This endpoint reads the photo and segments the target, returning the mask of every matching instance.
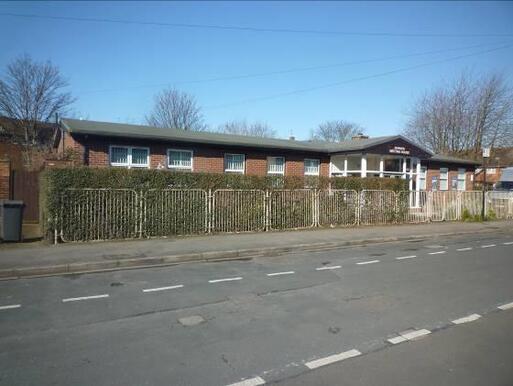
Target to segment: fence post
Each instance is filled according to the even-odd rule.
[[[265,232],[269,231],[269,211],[270,207],[269,196],[269,191],[267,190],[265,190],[264,201],[264,230]]]
[[[319,225],[319,191],[316,189],[314,189],[313,194],[313,215],[314,227],[318,227]]]
[[[136,201],[138,201],[139,213],[138,212],[139,216],[138,215],[139,221],[139,238],[142,238],[143,231],[142,231],[145,218],[145,202],[143,208],[143,204],[144,196],[142,190],[138,191],[140,192],[135,191],[136,197]]]
[[[456,217],[457,221],[460,220],[461,220],[461,216],[463,209],[463,205],[462,192],[457,192],[457,204],[458,202],[457,209]]]
[[[212,191],[210,188],[208,191],[207,199],[208,203],[207,208],[207,233],[211,233],[212,231],[212,226],[213,206],[213,200]]]
[[[487,208],[488,210],[487,194],[487,193],[484,189],[482,193],[483,194],[482,203],[482,212],[481,210],[482,216],[482,220],[484,220],[488,212]]]
[[[356,221],[356,225],[359,226],[361,222],[361,213],[362,197],[363,191],[360,191],[357,196],[355,210]]]

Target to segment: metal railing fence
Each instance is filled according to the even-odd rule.
[[[60,236],[63,241],[88,241],[114,239],[127,239],[140,237],[141,233],[140,222],[140,196],[136,191],[127,189],[68,189],[63,193],[60,214]]]
[[[499,191],[488,191],[485,195],[485,211],[487,215],[491,218],[504,219],[513,219],[513,192]]]
[[[230,190],[225,189],[221,190],[217,190],[213,193],[212,208],[212,232],[253,232],[265,230],[267,224],[266,219],[267,218],[265,209],[266,199],[266,192],[259,190]]]
[[[169,189],[161,190],[153,189],[147,191],[143,194],[141,227],[143,236],[148,237],[175,235],[195,234],[206,233],[208,225],[206,219],[208,208],[208,199],[207,194],[204,190],[196,189],[185,190],[173,189]]]
[[[418,223],[430,221],[455,221],[481,215],[483,196],[481,191],[440,191],[434,192],[367,190],[362,191],[329,189],[325,190],[308,189],[288,190],[237,190],[223,189],[212,191],[197,189],[153,189],[142,192],[129,189],[68,189],[61,195],[61,207],[56,220],[55,236],[60,236],[62,241],[84,241],[160,237],[197,234],[236,232],[250,232],[323,227],[343,227],[363,225],[378,225],[404,223]],[[490,218],[513,219],[513,192],[487,192],[485,196],[485,210]]]
[[[321,190],[317,192],[318,214],[318,226],[327,227],[350,226],[356,225],[358,221],[358,211],[359,193],[353,190],[335,190]]]

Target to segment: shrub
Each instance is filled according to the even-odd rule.
[[[472,216],[467,208],[464,208],[462,212],[461,220],[464,221],[471,221],[473,220],[473,216]]]

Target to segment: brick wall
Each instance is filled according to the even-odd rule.
[[[11,169],[11,165],[9,160],[0,160],[0,199],[9,199],[10,197],[10,181]]]
[[[426,177],[426,190],[431,192],[432,188],[432,177],[438,177],[438,188],[440,191],[440,168],[446,167],[449,169],[448,176],[448,191],[454,190],[456,189],[452,189],[452,179],[457,178],[458,170],[461,166],[454,165],[432,164],[428,166]],[[473,190],[473,184],[472,177],[474,169],[467,165],[465,176],[466,177],[465,184],[465,190]]]
[[[267,175],[267,156],[285,156],[285,175],[292,176],[304,176],[304,158],[311,158],[321,160],[320,176],[329,176],[329,157],[325,155],[302,153],[279,152],[271,150],[267,151],[259,151],[252,149],[225,148],[212,146],[171,143],[165,144],[142,140],[134,142],[133,140],[117,138],[83,138],[77,137],[76,139],[65,141],[65,146],[81,151],[84,156],[84,164],[94,167],[109,167],[109,145],[149,147],[150,151],[150,168],[167,168],[167,149],[193,150],[193,172],[224,173],[224,157],[225,153],[245,154],[245,174],[263,176]],[[68,135],[67,138],[74,138]]]
[[[193,144],[176,143],[170,142],[165,143],[146,140],[134,140],[119,138],[95,137],[75,137],[65,134],[64,148],[71,148],[83,156],[82,163],[94,167],[109,167],[109,145],[132,146],[146,147],[150,149],[150,168],[167,168],[167,149],[193,150],[193,172],[224,173],[224,153],[245,154],[245,174],[263,176],[267,174],[267,156],[278,156],[285,157],[285,176],[304,176],[304,158],[320,159],[320,175],[328,178],[330,159],[328,155],[315,153],[252,149]],[[448,187],[451,191],[451,183],[453,176],[457,176],[459,166],[427,162],[426,190],[432,190],[432,176],[439,176],[439,167],[449,167]],[[471,177],[474,171],[473,166],[466,166],[466,190],[470,190],[474,187]]]

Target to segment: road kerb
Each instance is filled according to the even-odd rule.
[[[235,260],[247,260],[259,256],[274,256],[297,251],[309,251],[338,248],[347,246],[427,239],[437,237],[443,237],[488,232],[481,230],[476,231],[441,233],[420,235],[374,238],[336,242],[324,242],[264,248],[205,252],[161,256],[139,257],[116,260],[85,262],[43,266],[4,269],[0,270],[0,280],[8,280],[22,278],[38,277],[69,274],[81,274],[137,268],[147,268],[197,262],[215,262]]]

